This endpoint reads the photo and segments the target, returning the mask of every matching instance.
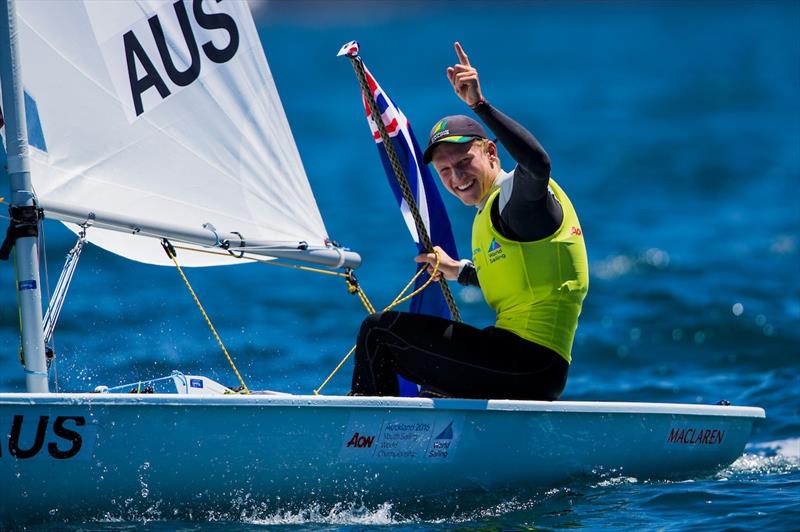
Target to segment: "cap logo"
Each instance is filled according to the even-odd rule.
[[[433,143],[437,142],[440,138],[446,137],[450,135],[450,133],[449,129],[445,129],[438,131],[432,135],[431,140],[430,142]]]
[[[442,119],[435,125],[433,130],[432,132],[432,136],[444,129],[446,125],[447,121],[447,119]]]

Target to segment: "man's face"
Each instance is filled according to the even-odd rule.
[[[491,189],[498,170],[497,166],[496,147],[491,141],[484,147],[478,142],[473,141],[468,143],[452,143],[444,142],[438,145],[433,152],[432,163],[446,189],[461,200],[465,205],[477,205]]]

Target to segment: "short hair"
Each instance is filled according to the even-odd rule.
[[[486,138],[476,138],[472,143],[480,146],[483,151],[488,151],[488,147],[489,143],[493,143],[496,147],[496,142],[490,139]],[[500,163],[499,151],[497,154],[497,161],[499,165]]]

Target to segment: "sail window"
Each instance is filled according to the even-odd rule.
[[[44,152],[47,152],[47,146],[44,135],[36,101],[26,90],[24,93],[24,101],[28,133],[28,141],[30,145]]]

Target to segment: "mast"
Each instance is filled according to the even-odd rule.
[[[22,347],[25,366],[27,392],[49,392],[42,324],[42,315],[38,252],[38,236],[39,212],[30,179],[29,152],[18,45],[18,37],[15,0],[0,1],[0,78],[2,82],[2,98],[5,117],[7,164],[10,186],[11,239],[13,239],[18,303],[19,307]]]

